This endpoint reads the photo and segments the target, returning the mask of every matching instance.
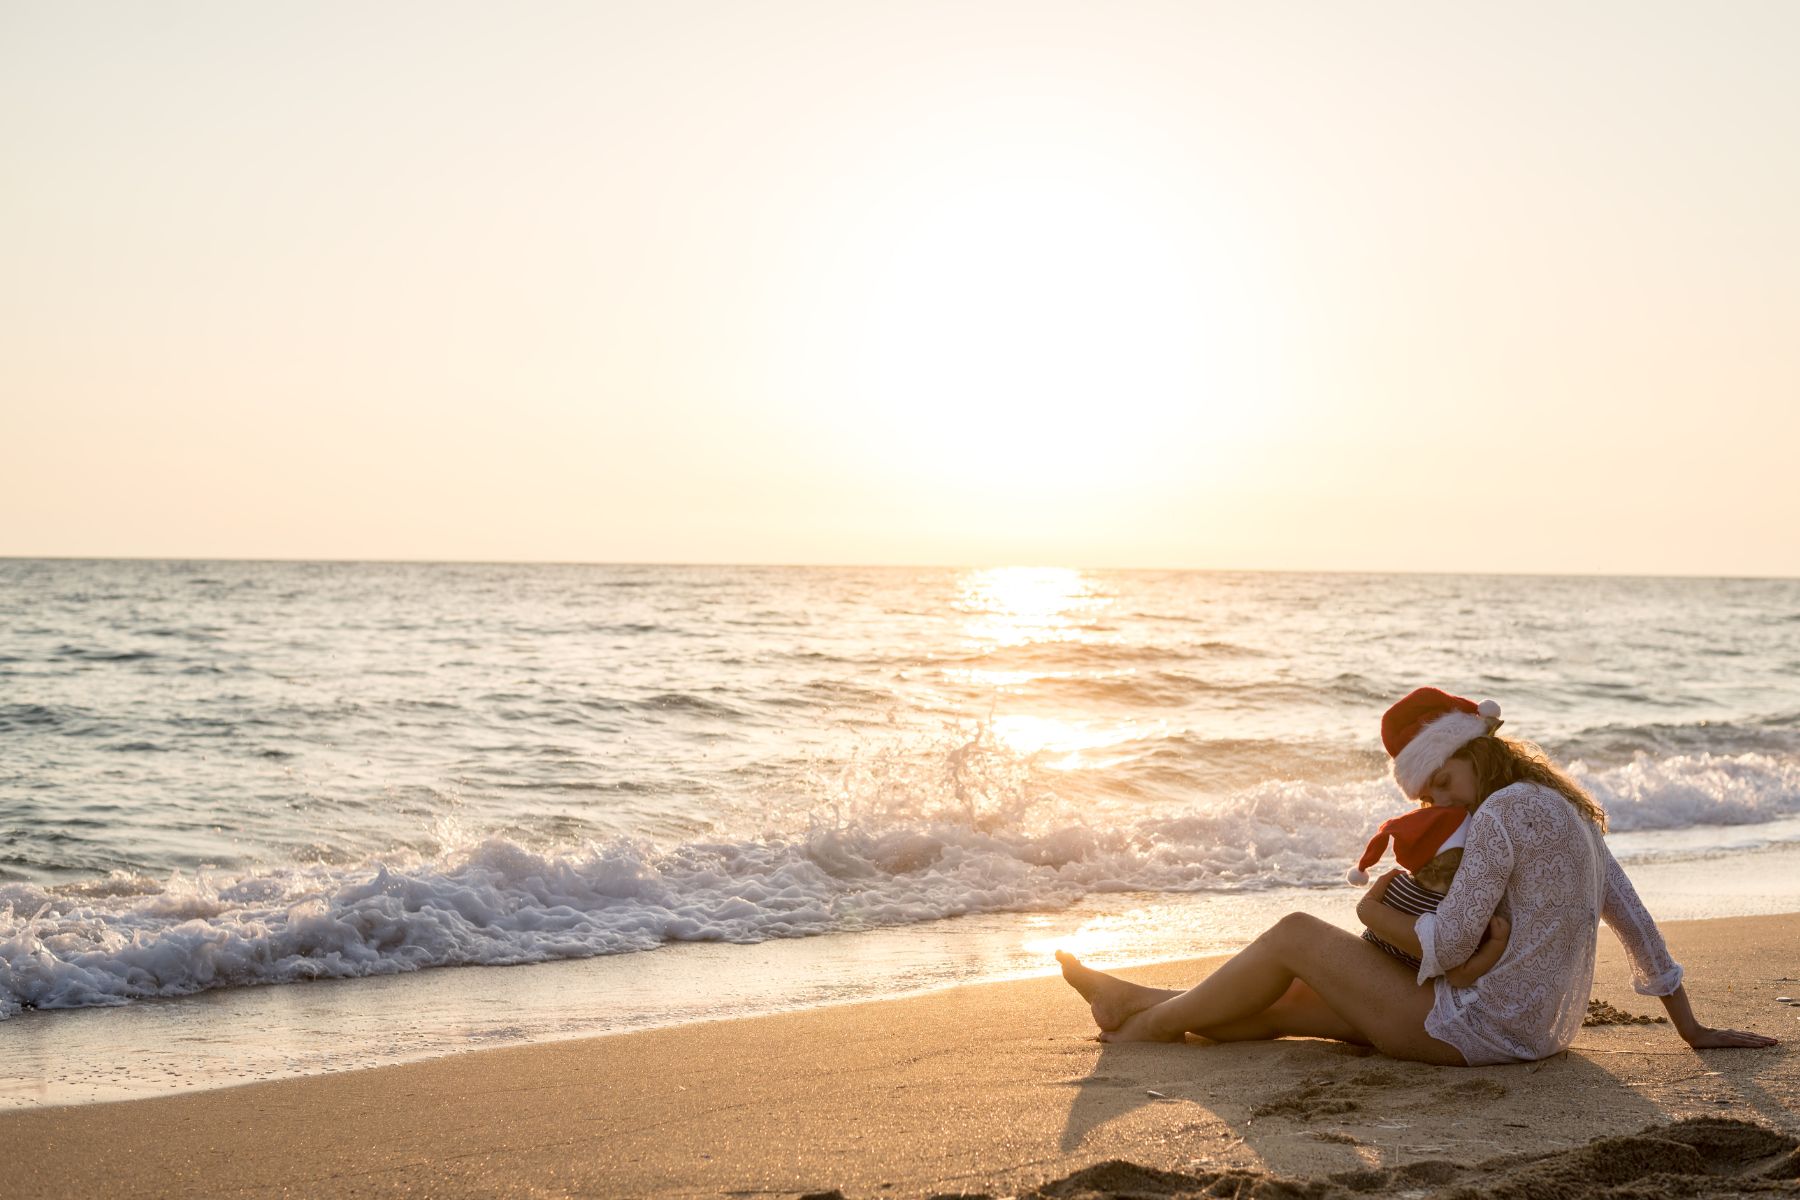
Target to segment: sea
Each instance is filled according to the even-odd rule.
[[[0,559],[0,1107],[89,1102],[377,1065],[463,1051],[853,1001],[1051,972],[1058,946],[1116,965],[1228,951],[1296,908],[1354,927],[1355,892],[1343,878],[1376,825],[1410,807],[1391,782],[1377,727],[1387,704],[1423,683],[1502,705],[1506,733],[1537,741],[1605,804],[1615,852],[1661,919],[1800,910],[1800,580],[1160,571]]]

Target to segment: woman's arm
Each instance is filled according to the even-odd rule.
[[[1683,968],[1671,958],[1660,932],[1603,839],[1598,839],[1606,881],[1601,916],[1620,939],[1632,964],[1634,990],[1641,994],[1658,996],[1678,1034],[1693,1048],[1760,1047],[1777,1044],[1776,1038],[1745,1031],[1714,1028],[1700,1024],[1694,1014],[1683,984]]]
[[[1503,790],[1492,795],[1469,820],[1463,858],[1447,893],[1435,913],[1421,914],[1414,923],[1421,963],[1418,979],[1421,983],[1467,962],[1479,947],[1501,902],[1514,867],[1514,848],[1503,823],[1512,805],[1520,800]]]
[[[1678,985],[1672,993],[1660,998],[1676,1030],[1689,1045],[1695,1048],[1765,1047],[1777,1044],[1779,1039],[1746,1031],[1713,1028],[1701,1025],[1694,1016],[1683,985]]]
[[[1358,905],[1356,913],[1365,926],[1388,943],[1417,957],[1420,950],[1414,916],[1384,904],[1383,899],[1391,881],[1401,872],[1396,869],[1384,873],[1370,888]],[[1491,918],[1476,952],[1464,963],[1445,972],[1446,979],[1454,986],[1468,987],[1494,967],[1504,953],[1510,937],[1510,923],[1497,915]]]
[[[1490,921],[1482,942],[1473,956],[1460,966],[1448,969],[1445,973],[1446,981],[1456,987],[1470,987],[1495,966],[1504,954],[1510,939],[1510,922],[1497,914]]]
[[[1639,994],[1666,997],[1675,992],[1683,983],[1683,968],[1673,960],[1655,923],[1637,895],[1634,888],[1602,838],[1597,836],[1604,887],[1600,916],[1622,943],[1632,968],[1634,990]]]

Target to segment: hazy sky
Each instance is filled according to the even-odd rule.
[[[1800,574],[1800,3],[855,3],[16,3],[0,3],[0,554],[988,564]]]

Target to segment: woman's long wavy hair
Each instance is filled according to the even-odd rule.
[[[1550,762],[1544,752],[1533,743],[1486,734],[1469,742],[1451,756],[1468,762],[1473,770],[1478,798],[1483,801],[1500,788],[1519,782],[1535,783],[1559,793],[1571,803],[1581,815],[1604,831],[1607,827],[1606,813],[1592,795]]]

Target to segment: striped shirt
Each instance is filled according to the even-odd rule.
[[[1387,906],[1414,916],[1436,911],[1445,894],[1423,887],[1417,883],[1409,873],[1403,872],[1393,878],[1381,901]],[[1365,929],[1361,937],[1416,969],[1420,967],[1420,959],[1394,946]]]

